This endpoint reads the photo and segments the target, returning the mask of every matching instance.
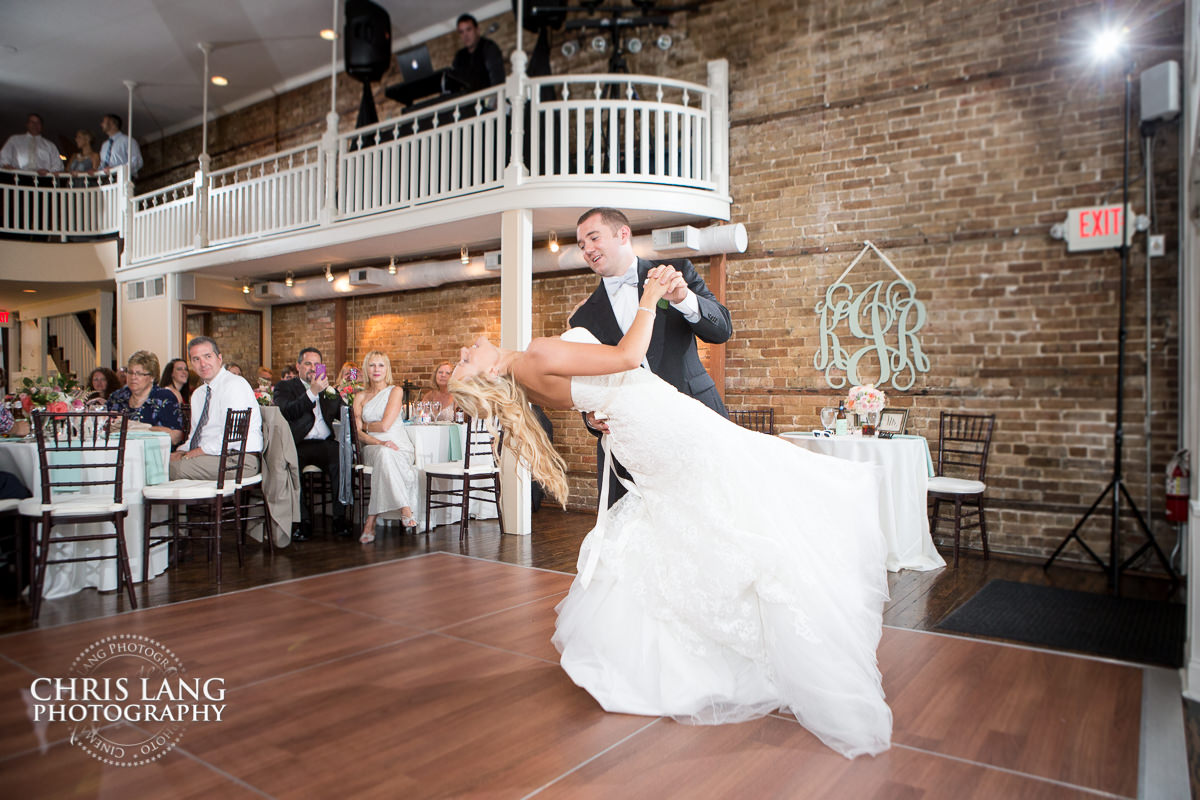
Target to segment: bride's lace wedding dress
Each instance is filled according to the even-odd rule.
[[[877,477],[864,465],[814,454],[777,438],[740,428],[641,368],[613,375],[571,379],[575,409],[607,415],[611,453],[635,478],[632,490],[600,519],[581,547],[578,576],[560,605],[554,639],[564,670],[608,711],[672,717],[685,722],[712,724],[743,721],[780,709],[790,712],[825,743],[844,755],[874,754],[889,748],[892,718],[884,699],[876,657],[887,593],[886,546],[877,515]],[[595,341],[588,332],[574,328],[562,337],[572,341]]]

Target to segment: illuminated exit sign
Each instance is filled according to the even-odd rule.
[[[1121,235],[1123,223],[1122,209],[1120,205],[1105,206],[1071,209],[1068,213],[1065,238],[1067,242],[1069,252],[1119,248],[1121,244]],[[1136,229],[1136,217],[1129,218],[1127,243],[1131,243]]]
[[[0,310],[0,324],[5,324],[9,323],[9,311],[5,310]]]

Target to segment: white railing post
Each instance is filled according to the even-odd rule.
[[[196,226],[194,240],[194,249],[203,249],[208,246],[210,237],[208,191],[210,164],[210,156],[206,153],[202,153],[199,158],[199,168],[195,174],[193,196],[196,205],[195,214]]]
[[[710,122],[710,134],[712,141],[712,162],[710,166],[713,171],[720,195],[726,198],[729,194],[729,107],[728,84],[729,74],[728,61],[723,58],[707,62],[708,86],[712,94],[712,104]]]
[[[121,251],[121,267],[127,267],[132,263],[136,254],[133,250],[134,210],[134,197],[133,186],[129,173],[130,166],[126,163],[117,167],[118,172],[117,181],[120,188],[118,196],[121,210],[119,232],[119,236],[124,242],[124,246]]]
[[[327,128],[321,139],[320,159],[324,173],[323,187],[324,195],[322,199],[320,218],[320,225],[324,226],[332,223],[336,216],[337,187],[339,154],[338,124],[339,116],[332,110],[327,116]]]
[[[520,186],[528,175],[524,164],[525,140],[524,122],[526,103],[525,97],[528,84],[526,76],[527,55],[518,48],[511,55],[512,73],[508,79],[505,93],[508,97],[511,126],[510,157],[505,176],[505,185],[512,188]],[[500,124],[503,124],[504,108],[498,108]]]

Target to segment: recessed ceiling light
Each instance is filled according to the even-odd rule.
[[[337,35],[335,31],[331,29],[322,29],[319,34],[321,38],[327,41],[332,41],[336,39]]]
[[[35,289],[26,289],[22,290],[25,293],[35,293],[38,291]]]
[[[217,86],[225,86],[229,83],[228,79],[222,76],[218,75],[211,76],[211,83]]]

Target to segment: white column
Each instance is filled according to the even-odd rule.
[[[713,170],[721,197],[729,197],[729,72],[728,63],[724,58],[707,62],[708,88],[713,92],[710,122],[711,126]]]
[[[510,162],[506,165],[505,182],[507,187],[514,188],[523,183],[528,174],[524,164],[524,149],[526,134],[524,129],[527,81],[526,74],[527,56],[522,50],[515,50],[511,56],[512,72],[506,83],[506,91],[510,104],[509,120],[511,129],[510,152]]]
[[[532,338],[532,266],[533,262],[532,241],[532,211],[528,209],[503,211],[501,234],[501,348],[524,349]],[[526,535],[531,534],[531,502],[529,473],[523,468],[519,468],[506,449],[502,467],[502,486],[504,530],[508,533]]]
[[[113,363],[113,319],[115,295],[109,292],[101,292],[100,297],[96,310],[96,345],[97,361],[99,366],[110,367]]]

